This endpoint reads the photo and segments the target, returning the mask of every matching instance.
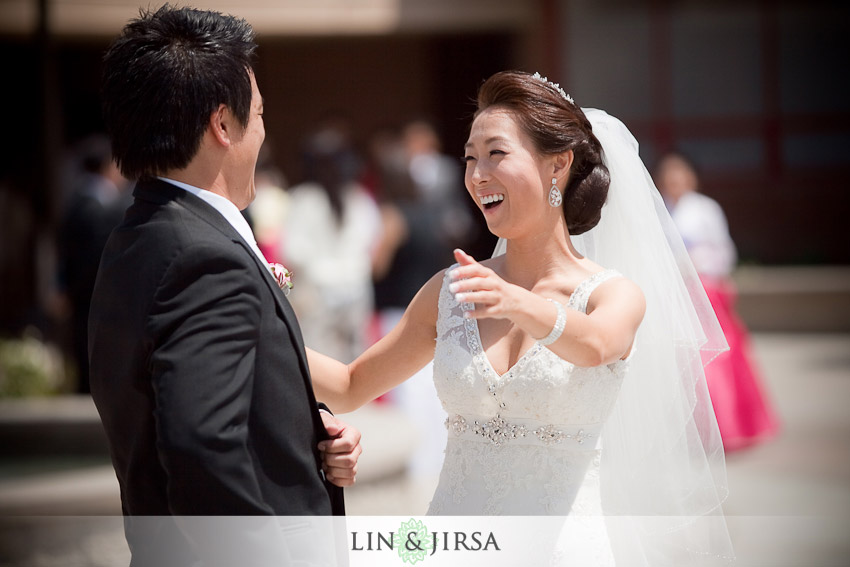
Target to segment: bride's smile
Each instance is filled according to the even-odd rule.
[[[499,193],[493,194],[479,196],[479,201],[486,211],[494,208],[498,206],[504,200],[505,196],[503,193]]]

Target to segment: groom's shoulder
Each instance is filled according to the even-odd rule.
[[[229,241],[234,239],[221,228],[227,223],[212,207],[199,198],[182,189],[158,180],[154,180],[139,184],[134,192],[135,201],[125,218],[125,223],[141,233],[145,238],[161,242],[166,248],[208,241]]]

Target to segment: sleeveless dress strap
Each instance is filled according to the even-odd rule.
[[[438,337],[442,337],[449,333],[452,329],[462,325],[463,321],[461,308],[457,303],[448,288],[451,281],[449,274],[450,270],[460,265],[456,263],[446,269],[440,291],[438,301],[437,333]]]
[[[577,286],[570,298],[567,305],[573,309],[582,313],[586,313],[587,304],[590,296],[597,287],[603,283],[613,278],[622,276],[617,270],[611,269],[606,269],[591,275]]]

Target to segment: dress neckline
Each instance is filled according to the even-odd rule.
[[[503,373],[499,374],[486,354],[483,344],[477,319],[467,319],[467,335],[473,334],[475,340],[469,345],[474,349],[473,356],[478,363],[479,369],[486,379],[490,373],[501,383],[506,379],[512,377],[514,373],[520,370],[531,359],[538,353],[545,348],[539,341],[535,340],[534,344],[521,355],[514,364]],[[571,293],[565,306],[576,311],[575,300],[579,297],[578,293],[594,283],[605,274],[617,271],[612,269],[603,269],[590,275],[579,283]]]

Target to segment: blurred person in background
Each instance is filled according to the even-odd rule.
[[[457,244],[449,231],[443,229],[450,221],[454,192],[463,190],[459,167],[433,152],[439,146],[432,128],[425,123],[417,122],[405,127],[404,136],[395,132],[383,132],[372,139],[372,161],[376,173],[372,176],[380,205],[383,229],[376,256],[374,270],[376,304],[380,337],[386,336],[399,322],[407,306],[425,282],[452,261],[452,250]],[[446,436],[444,424],[446,416],[433,383],[433,364],[429,362],[409,379],[388,393],[385,397],[401,409],[419,431],[417,446],[408,463],[408,472],[416,482],[435,482],[442,467]],[[413,163],[418,159],[420,184],[415,181]],[[429,163],[434,167],[426,176]]]
[[[416,120],[407,124],[402,130],[402,141],[407,161],[407,167],[415,188],[417,197],[420,203],[432,209],[437,224],[432,228],[450,249],[465,245],[472,229],[472,218],[466,206],[462,173],[458,160],[442,153],[442,144],[434,126],[426,120]]]
[[[720,355],[705,368],[708,387],[726,451],[743,448],[772,437],[778,431],[778,422],[771,404],[762,389],[762,379],[751,349],[748,330],[735,311],[736,290],[730,276],[736,264],[736,249],[729,233],[727,220],[720,205],[713,199],[700,192],[697,172],[692,162],[679,152],[669,152],[659,160],[655,177],[658,188],[688,251],[729,345],[730,349]]]
[[[372,263],[381,230],[381,219],[377,205],[372,197],[357,181],[360,170],[360,161],[351,144],[345,127],[335,122],[330,122],[308,137],[304,153],[306,181],[290,189],[280,248],[283,261],[292,272],[297,288],[289,297],[300,319],[306,345],[337,360],[350,362],[368,346],[368,329],[374,307],[372,283]]]
[[[258,247],[269,262],[284,263],[281,250],[283,234],[283,228],[286,222],[289,195],[286,191],[287,182],[283,173],[272,161],[267,141],[261,149],[260,155],[255,175],[256,197],[246,210],[256,238]]]
[[[77,393],[89,393],[88,335],[87,326],[91,297],[102,252],[111,231],[118,225],[129,202],[127,188],[128,182],[122,175],[113,158],[108,137],[104,135],[94,135],[81,141],[73,153],[70,180],[70,194],[60,221],[58,236],[58,295],[60,304],[68,311],[71,355],[76,371]]]

